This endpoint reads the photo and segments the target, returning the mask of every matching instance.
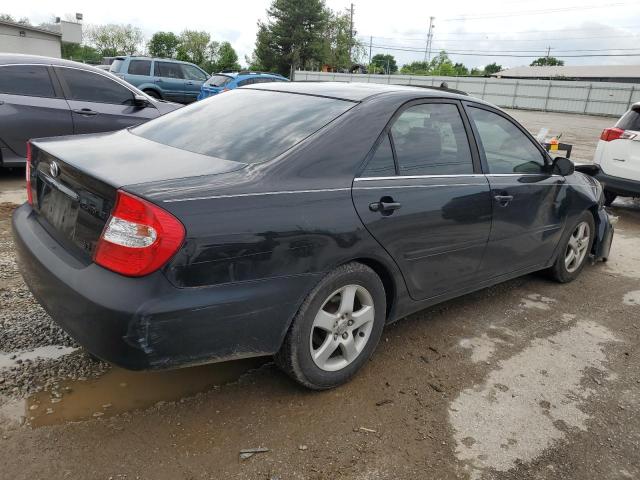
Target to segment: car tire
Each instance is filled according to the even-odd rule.
[[[618,195],[615,193],[606,189],[604,191],[604,195],[605,203],[604,201],[605,206],[610,206],[614,202]]]
[[[153,98],[157,99],[161,99],[162,98],[160,94],[154,90],[144,90],[144,93],[148,95]]]
[[[386,297],[383,284],[375,272],[363,264],[353,262],[339,267],[327,274],[306,297],[294,318],[281,347],[275,358],[277,365],[294,380],[309,389],[318,390],[330,389],[346,382],[367,362],[379,342],[386,319]]]
[[[593,244],[595,232],[595,224],[593,215],[587,211],[582,213],[578,219],[562,238],[557,259],[549,271],[552,277],[557,281],[561,283],[567,283],[574,280],[581,272],[588,260]]]

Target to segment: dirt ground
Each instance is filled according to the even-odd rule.
[[[540,275],[530,275],[430,308],[388,327],[372,360],[349,384],[328,392],[311,393],[296,386],[267,360],[234,362],[161,373],[131,373],[93,362],[50,322],[25,289],[13,262],[8,202],[0,206],[0,479],[212,479],[229,478],[252,479],[615,479],[640,478],[640,258],[640,202],[619,199],[609,211],[619,218],[610,261],[588,266],[574,283],[561,286]],[[601,129],[613,123],[613,119],[513,112],[531,131],[540,126],[570,129],[588,161]],[[0,178],[1,196],[22,181],[17,177]],[[241,460],[242,449],[269,449]]]

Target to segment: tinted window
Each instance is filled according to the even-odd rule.
[[[175,63],[171,62],[156,62],[155,71],[155,76],[180,79],[184,78],[183,72],[180,64]]]
[[[450,104],[433,104],[417,105],[406,109],[393,124],[391,131],[401,175],[429,175],[468,174],[473,173],[473,167],[471,154],[463,123],[456,105]]]
[[[361,176],[364,177],[380,177],[395,176],[396,174],[392,150],[388,134],[385,135],[382,141],[378,146],[373,156],[369,161]]]
[[[260,162],[272,159],[304,139],[355,105],[351,102],[311,96],[245,89],[235,89],[226,93],[175,111],[132,129],[132,133],[148,139],[178,148],[219,158],[246,163]]]
[[[19,95],[46,97],[55,97],[55,93],[53,87],[49,74],[45,66],[4,66],[0,68],[0,93]]]
[[[204,81],[208,78],[203,72],[194,66],[190,65],[182,65],[183,72],[185,78],[191,80]]]
[[[640,111],[634,110],[630,110],[622,116],[616,125],[619,128],[625,130],[640,131]]]
[[[543,173],[545,164],[543,155],[534,144],[515,124],[498,114],[477,108],[470,107],[468,112],[479,134],[482,148],[485,154],[489,169],[489,173],[498,174],[521,173]]]
[[[124,62],[124,59],[117,58],[115,59],[114,59],[110,66],[109,71],[113,73],[119,73],[121,69]]]
[[[236,86],[241,87],[247,85],[249,85],[255,83],[255,79],[253,78],[250,78],[239,81]]]
[[[151,69],[151,60],[131,60],[128,69],[128,73],[134,75],[140,75],[149,76]]]
[[[125,104],[130,103],[133,99],[133,94],[130,90],[104,75],[71,68],[58,68],[58,72],[61,74],[69,89],[72,100],[116,104]]]
[[[220,87],[224,86],[229,83],[232,79],[233,78],[223,75],[212,75],[214,76],[210,77],[206,84],[209,85],[216,87]]]

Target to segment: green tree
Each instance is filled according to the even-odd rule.
[[[86,45],[81,45],[72,43],[62,42],[61,53],[62,58],[81,62],[85,63],[98,64],[102,62],[102,56],[96,48]]]
[[[179,43],[177,47],[177,59],[194,63],[204,68],[203,65],[212,61],[213,53],[217,48],[217,44],[212,45],[211,42],[210,34],[204,31],[184,30],[179,37]]]
[[[540,57],[532,62],[529,66],[562,66],[564,65],[564,61],[556,58],[557,57]]]
[[[492,74],[500,72],[503,68],[502,66],[497,64],[494,61],[493,63],[486,65],[483,72],[485,76],[488,76]]]
[[[300,67],[304,68],[321,63],[327,22],[329,17],[323,0],[274,0],[267,12],[267,21],[263,23],[259,21],[257,38],[252,60],[252,67],[259,66],[263,69],[276,71],[287,76],[294,70]]]
[[[128,24],[127,25],[121,24],[109,24],[105,25],[95,25],[86,27],[84,34],[90,44],[103,56],[132,55],[138,51],[143,41],[143,37],[141,29]]]
[[[415,61],[408,64],[403,65],[400,71],[402,74],[413,75],[428,75],[430,70],[430,63],[423,61]]]
[[[398,71],[398,67],[395,59],[393,55],[387,54],[377,54],[372,57],[371,61],[371,65],[369,71],[376,73],[380,73],[393,74]]]
[[[455,73],[456,76],[464,76],[469,75],[469,70],[464,64],[460,63],[455,63],[453,66]]]
[[[30,20],[26,17],[21,17],[20,19],[16,19],[16,18],[9,14],[4,13],[0,13],[0,21],[4,21],[26,25],[31,25]]]
[[[473,67],[470,72],[470,75],[473,76],[481,76],[483,75],[483,71],[476,67]]]
[[[154,57],[169,58],[175,58],[180,41],[176,35],[172,32],[166,32],[160,31],[155,33],[154,33],[147,45],[149,55]]]
[[[350,12],[347,10],[340,12],[333,12],[327,9],[326,31],[324,37],[321,63],[326,64],[338,70],[349,70],[354,64],[362,61],[365,57],[366,49],[363,43],[357,40],[357,32],[354,28],[352,39],[351,32],[351,25]]]
[[[238,63],[238,57],[236,52],[232,46],[229,42],[225,41],[220,44],[217,50],[216,55],[216,60],[215,65],[212,71],[234,70],[236,71],[242,69]]]

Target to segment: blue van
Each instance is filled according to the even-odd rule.
[[[225,72],[214,74],[202,85],[200,93],[197,98],[199,100],[215,95],[224,91],[247,85],[258,83],[277,82],[289,82],[287,78],[278,74],[261,72],[247,71],[228,73]]]
[[[190,103],[196,100],[203,84],[209,78],[209,74],[196,65],[191,63],[170,59],[130,56],[124,56],[114,58],[109,71],[113,74],[133,85],[147,94],[153,97],[181,103]]]

